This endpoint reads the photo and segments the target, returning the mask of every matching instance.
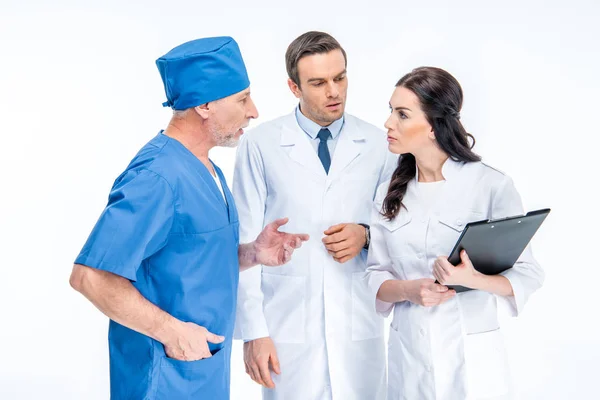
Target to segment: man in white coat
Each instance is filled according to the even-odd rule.
[[[334,38],[323,32],[307,32],[293,41],[285,54],[290,89],[300,102],[292,113],[261,125],[243,136],[238,151],[233,183],[233,193],[239,212],[241,241],[255,237],[269,220],[290,216],[289,230],[307,232],[311,238],[288,265],[280,268],[250,270],[241,274],[238,295],[236,337],[244,340],[244,358],[247,373],[264,387],[263,398],[277,400],[353,400],[376,400],[385,398],[386,381],[383,319],[376,314],[375,305],[363,280],[369,239],[370,210],[378,185],[389,179],[397,163],[397,157],[388,151],[385,132],[344,112],[347,92],[346,53]]]

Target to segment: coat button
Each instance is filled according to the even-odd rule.
[[[462,226],[463,224],[462,220],[458,219],[457,221],[456,219],[456,223],[458,226]]]
[[[432,368],[430,365],[426,365],[425,367],[428,372],[431,372]]]
[[[423,336],[425,336],[426,333],[424,329],[421,328],[420,330],[420,334]]]

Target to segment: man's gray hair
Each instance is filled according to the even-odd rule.
[[[173,117],[176,118],[184,118],[189,110],[191,109],[189,107],[188,109],[180,110],[173,110]]]

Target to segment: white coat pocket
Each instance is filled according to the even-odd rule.
[[[380,222],[382,227],[389,232],[385,236],[388,251],[390,256],[396,258],[401,257],[407,253],[407,249],[406,244],[409,243],[410,223],[412,219],[411,215],[406,210],[402,209],[396,217],[390,221],[384,218]]]
[[[264,306],[264,313],[268,327],[270,337],[276,342],[287,343],[304,343],[305,339],[306,317],[306,278],[301,276],[293,276],[273,274],[262,272],[262,289],[264,296],[263,302]]]
[[[465,335],[464,345],[465,349],[465,359],[467,371],[469,392],[469,398],[483,398],[500,396],[508,394],[510,388],[507,361],[503,338],[499,328],[488,332],[478,333]]]
[[[463,211],[456,211],[449,213],[442,213],[439,217],[439,223],[434,234],[436,241],[439,245],[437,251],[439,255],[449,255],[465,227],[467,223],[485,219],[485,215],[469,210],[465,210]]]
[[[473,211],[468,210],[468,211],[457,212],[447,213],[442,214],[439,218],[439,222],[444,225],[458,232],[462,232],[464,229],[467,223],[472,222],[479,221],[485,219],[485,217],[483,214]]]
[[[372,298],[372,294],[370,291],[364,278],[364,272],[356,272],[352,274],[352,340],[362,340],[380,337],[383,335],[383,318],[378,315],[375,308],[375,303]]]

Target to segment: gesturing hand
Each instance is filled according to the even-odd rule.
[[[277,230],[288,222],[288,218],[282,218],[274,221],[266,226],[256,239],[254,243],[256,254],[256,261],[260,264],[267,266],[279,266],[289,262],[294,250],[301,247],[302,243],[309,239],[309,235],[305,234],[290,234]]]

